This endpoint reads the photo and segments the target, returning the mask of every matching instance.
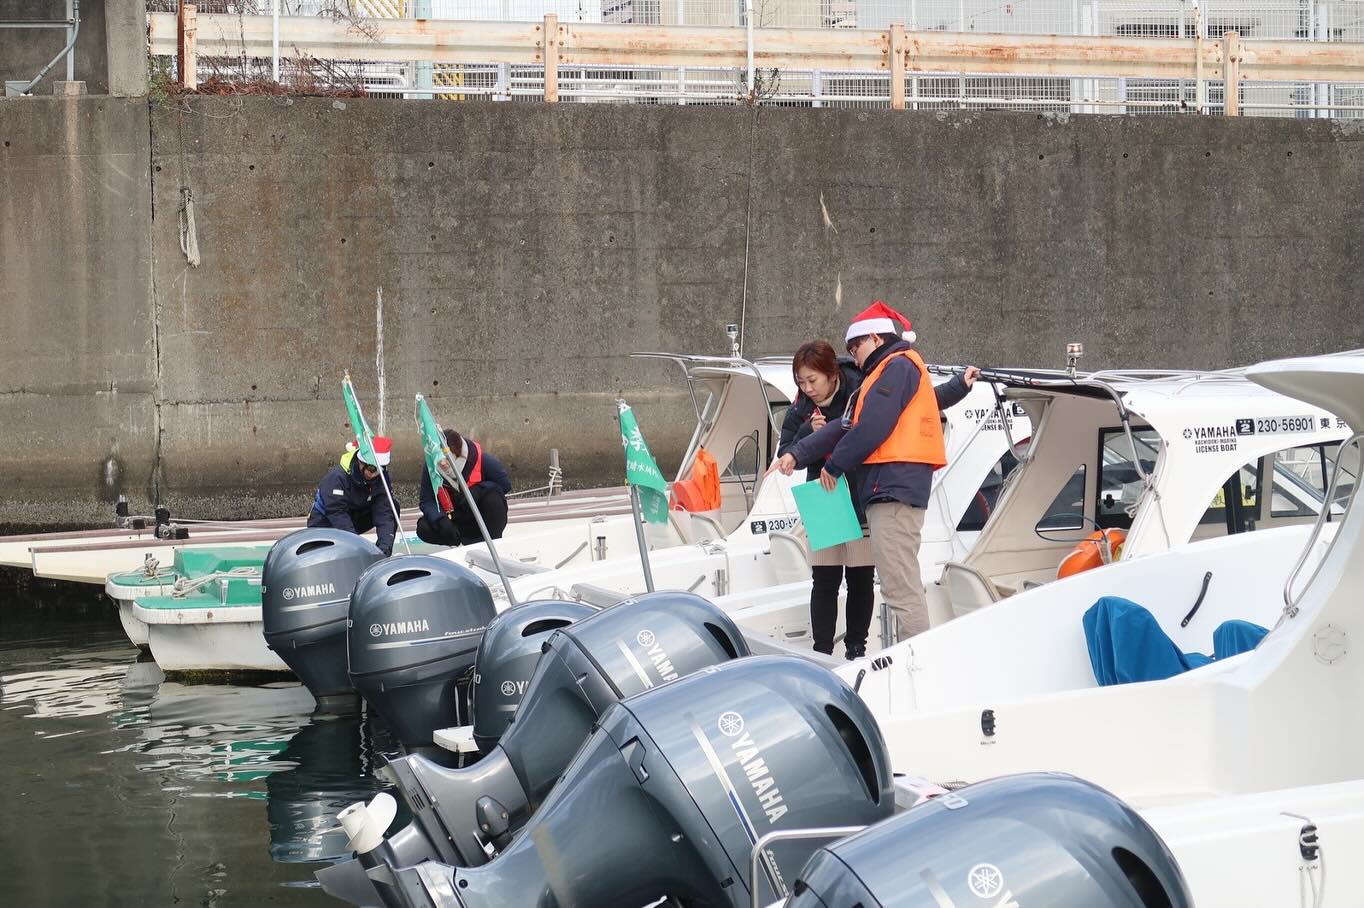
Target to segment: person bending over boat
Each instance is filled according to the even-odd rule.
[[[828,456],[818,480],[831,491],[839,477],[848,473],[854,500],[864,508],[884,601],[895,613],[900,640],[928,629],[929,621],[918,556],[933,472],[947,464],[939,411],[962,401],[980,372],[974,365],[936,389],[919,354],[911,347],[915,338],[910,321],[879,300],[854,318],[846,334],[848,351],[865,376],[844,417],[811,434],[780,460],[778,467],[789,476],[798,463],[813,463]]]
[[[463,476],[491,538],[501,538],[508,521],[508,506],[506,497],[512,490],[511,480],[502,462],[471,439],[463,439],[456,431],[448,429],[444,431],[448,448],[455,453]],[[485,541],[461,491],[445,481],[438,494],[432,492],[429,470],[424,466],[420,482],[422,516],[417,522],[417,532],[420,539],[434,545],[457,546]]]
[[[832,655],[838,614],[838,591],[847,576],[845,655],[848,660],[863,657],[874,606],[874,561],[870,541],[864,538],[811,552],[813,581],[810,602],[810,618],[815,651]],[[852,357],[837,357],[831,344],[819,339],[800,345],[793,357],[793,375],[800,392],[786,414],[779,439],[778,456],[786,455],[799,442],[828,423],[840,420],[854,391],[862,384],[862,374]],[[800,462],[795,465],[806,468],[808,481],[817,480],[826,460],[821,458],[809,463]],[[865,514],[858,507],[858,516],[866,526]]]
[[[319,484],[307,523],[309,528],[326,527],[361,534],[371,529],[376,531],[376,546],[387,556],[391,556],[398,522],[394,509],[398,507],[396,497],[389,499],[392,488],[386,468],[391,458],[392,440],[385,436],[374,436],[372,444],[375,463],[370,463],[357,451],[348,449],[337,466],[332,467]],[[388,482],[388,492],[383,486]]]

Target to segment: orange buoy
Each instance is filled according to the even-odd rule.
[[[1118,528],[1111,528],[1095,532],[1075,546],[1059,565],[1056,576],[1058,580],[1083,572],[1106,563],[1104,552],[1105,547],[1110,548],[1112,561],[1118,560],[1127,535],[1125,530]]]

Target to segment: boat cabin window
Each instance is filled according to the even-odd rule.
[[[770,403],[771,424],[780,428],[783,424],[787,413],[791,405],[788,401],[774,401]]]
[[[1143,473],[1150,475],[1154,470],[1161,443],[1160,435],[1150,427],[1131,430],[1132,442],[1128,441],[1127,434],[1122,428],[1104,429],[1099,432],[1099,454],[1100,474],[1096,489],[1098,499],[1094,511],[1099,527],[1130,529],[1134,512],[1142,491],[1141,478],[1133,459],[1134,444]]]
[[[1049,530],[1082,530],[1088,524],[1084,518],[1087,466],[1081,463],[1048,507],[1042,517],[1037,523],[1035,529],[1044,531]]]
[[[1196,538],[1252,531],[1258,528],[1308,522],[1316,519],[1323,504],[1339,445],[1329,443],[1286,448],[1243,465],[1222,484],[1200,520]],[[1331,507],[1333,517],[1343,515],[1349,489],[1353,487],[1357,466],[1357,455],[1351,453],[1351,463],[1341,466],[1346,472],[1341,478],[1336,498]]]
[[[1243,465],[1238,471],[1230,476],[1217,491],[1209,507],[1200,519],[1199,525],[1224,526],[1228,535],[1254,530],[1260,509],[1259,491],[1263,486],[1264,464],[1268,457],[1257,461]]]
[[[1347,456],[1350,462],[1337,465],[1336,460],[1340,445],[1323,444],[1285,449],[1273,454],[1275,479],[1271,499],[1270,518],[1315,518],[1324,499],[1332,474],[1338,466],[1346,472],[1338,479],[1336,497],[1332,504],[1332,517],[1343,514],[1349,491],[1353,486],[1357,468],[1357,454],[1353,447]]]
[[[1019,459],[1010,451],[1005,451],[1001,458],[994,464],[964,514],[957,527],[958,532],[981,531],[993,511],[1004,488],[1007,478],[1019,464]]]

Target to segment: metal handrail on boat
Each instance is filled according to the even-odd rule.
[[[1122,399],[1122,393],[1111,384],[1111,379],[1095,378],[1096,373],[1073,377],[1054,370],[1038,370],[1016,371],[993,369],[982,369],[977,380],[983,379],[994,384],[1003,384],[1011,387],[1045,389],[1052,388],[1084,388],[1099,392],[1112,401],[1117,409],[1119,418],[1133,455],[1133,465],[1144,488],[1152,488],[1150,478],[1141,463],[1140,455],[1131,428],[1131,416]],[[929,366],[930,371],[951,372],[956,370],[939,366]],[[1006,438],[1013,447],[1012,437],[1006,433]]]
[[[764,858],[764,863],[768,872],[768,879],[778,897],[786,896],[785,886],[781,884],[779,875],[775,873],[766,857],[766,849],[773,843],[785,840],[817,839],[831,839],[842,838],[864,830],[866,826],[841,826],[839,827],[813,827],[800,829],[776,830],[763,835],[753,845],[750,855],[749,878],[750,900],[751,908],[760,908],[760,893],[757,885],[760,857]]]
[[[659,359],[674,362],[683,370],[697,419],[697,426],[679,470],[686,466],[693,457],[706,428],[703,409],[698,402],[695,391],[695,383],[705,378],[692,370],[696,369],[733,369],[751,373],[756,380],[763,399],[769,430],[779,434],[780,430],[773,417],[771,399],[767,391],[767,383],[756,363],[742,357],[727,357],[693,354],[680,354],[663,352],[639,351],[629,354],[633,358]],[[774,358],[779,361],[783,358],[768,357],[763,360],[769,365]],[[704,415],[710,415],[709,400]]]
[[[1346,472],[1342,467],[1342,457],[1349,446],[1358,444],[1364,437],[1364,432],[1357,432],[1341,444],[1337,453],[1334,467],[1321,508],[1309,537],[1285,582],[1283,597],[1285,604],[1280,623],[1286,618],[1295,618],[1299,611],[1298,601],[1293,594],[1293,588],[1298,576],[1317,541],[1323,526],[1329,521],[1331,507],[1341,474]],[[1318,561],[1307,583],[1303,588],[1303,592],[1312,586],[1327,558],[1324,554]],[[1347,511],[1360,485],[1356,482],[1352,487],[1346,506]]]

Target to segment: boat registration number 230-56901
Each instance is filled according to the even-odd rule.
[[[1266,417],[1258,418],[1241,418],[1236,420],[1236,435],[1294,433],[1310,432],[1315,430],[1314,417],[1307,415],[1297,416]]]
[[[793,530],[799,523],[799,517],[793,516],[765,519],[755,519],[750,521],[750,532],[754,534],[786,531]]]

